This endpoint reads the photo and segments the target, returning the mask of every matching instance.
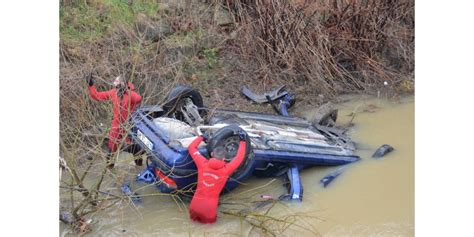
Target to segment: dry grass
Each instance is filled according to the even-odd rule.
[[[254,1],[234,0],[232,1],[223,1],[236,17],[240,37],[234,42],[239,46],[237,53],[255,65],[251,70],[255,73],[253,78],[264,84],[274,84],[283,83],[290,84],[297,91],[306,96],[323,95],[336,95],[341,93],[356,92],[371,93],[382,87],[385,80],[395,92],[413,92],[414,51],[414,2],[407,0],[383,1],[368,0],[296,1],[261,0]]]

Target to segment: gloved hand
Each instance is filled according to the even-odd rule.
[[[210,137],[210,135],[208,131],[207,131],[201,136],[203,137],[203,141],[207,143],[209,141]]]
[[[93,86],[94,85],[93,74],[91,73],[87,76],[86,77],[86,81],[88,82],[89,86]]]
[[[237,134],[239,137],[241,141],[246,141],[247,137],[247,133],[243,130],[239,130],[237,133]]]

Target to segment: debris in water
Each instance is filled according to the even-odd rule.
[[[137,204],[141,202],[141,198],[139,197],[137,193],[133,193],[131,190],[129,185],[128,184],[124,184],[121,188],[122,192],[128,196],[130,196],[133,203]]]
[[[61,221],[66,224],[72,224],[74,222],[73,218],[71,214],[67,212],[61,212],[59,217],[60,221]]]
[[[380,158],[384,156],[386,154],[394,150],[395,149],[391,146],[387,144],[383,144],[385,145],[380,146],[375,152],[372,156],[372,158]]]
[[[268,205],[273,203],[274,202],[273,199],[266,199],[268,200],[260,201],[256,202],[256,205],[251,209],[254,211],[262,208]]]
[[[320,184],[321,182],[323,185],[323,187],[327,187],[332,181],[342,173],[344,172],[347,167],[348,166],[343,166],[330,173],[320,180]]]
[[[269,195],[261,195],[261,198],[266,199],[273,199],[273,196]]]
[[[71,223],[74,230],[76,232],[80,234],[83,234],[92,231],[90,225],[92,221],[91,219],[86,220],[82,217],[80,217],[80,218],[76,220],[72,223]]]
[[[373,104],[371,104],[367,105],[364,109],[363,112],[373,113],[376,112],[377,109],[379,109],[379,107]]]

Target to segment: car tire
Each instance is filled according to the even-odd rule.
[[[176,87],[171,90],[162,106],[165,112],[165,116],[171,116],[175,115],[176,119],[186,122],[178,110],[178,105],[179,107],[186,98],[191,99],[194,105],[199,108],[203,108],[204,105],[202,97],[199,92],[188,86],[181,85]],[[205,110],[200,110],[199,112],[201,117],[205,116]]]
[[[238,136],[234,134],[243,129],[236,125],[229,125],[218,130],[213,134],[212,138],[208,141],[207,145],[207,149],[210,154],[216,147],[220,146],[224,146],[227,152],[226,157],[226,161],[229,162],[228,158],[234,158],[238,148],[233,147],[229,147],[229,145],[236,145],[233,143],[241,141]],[[240,181],[248,177],[252,173],[254,166],[255,161],[250,139],[248,135],[246,138],[246,148],[244,161],[240,165],[229,178],[230,181],[235,180]]]

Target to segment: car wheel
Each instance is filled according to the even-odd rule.
[[[236,155],[238,148],[240,140],[238,135],[234,135],[240,130],[243,130],[239,126],[235,125],[229,125],[218,130],[214,133],[212,137],[209,141],[207,145],[207,150],[209,151],[209,155],[216,147],[222,147],[226,150],[225,161],[230,162]],[[254,163],[254,156],[249,137],[247,135],[246,144],[247,144],[246,148],[244,161],[241,164],[234,172],[229,178],[237,180],[242,180],[249,176],[252,172],[253,167]]]
[[[204,106],[202,97],[199,92],[195,90],[188,86],[177,86],[169,93],[165,101],[162,106],[165,111],[165,116],[171,117],[187,123],[191,125],[197,125],[203,122],[202,116],[205,116],[205,111],[199,109]]]

